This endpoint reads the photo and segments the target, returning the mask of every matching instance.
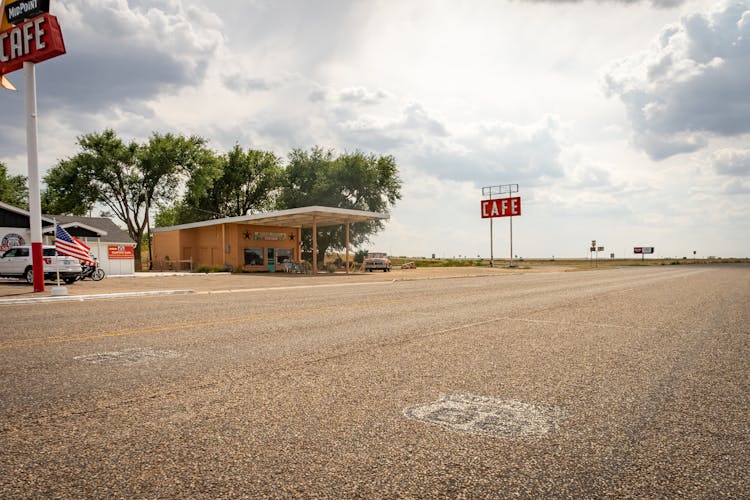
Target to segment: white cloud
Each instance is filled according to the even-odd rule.
[[[585,255],[589,240],[597,237],[619,254],[631,244],[655,243],[661,252],[679,252],[697,239],[710,240],[715,254],[743,254],[750,245],[750,197],[747,192],[748,91],[748,0],[721,5],[709,14],[694,14],[713,0],[534,2],[478,0],[469,4],[423,0],[392,2],[228,0],[84,0],[54,4],[66,38],[69,54],[38,66],[41,170],[76,151],[75,136],[112,127],[126,139],[145,140],[152,131],[203,135],[220,152],[236,144],[268,150],[283,156],[293,148],[323,147],[394,155],[404,178],[404,197],[393,210],[392,219],[373,246],[408,255],[471,255],[487,253],[487,223],[478,217],[482,185],[519,183],[525,214],[515,222],[519,255]],[[3,116],[17,117],[0,122],[0,158],[16,173],[26,172],[22,93],[0,93]],[[625,103],[602,95],[600,75],[605,65],[607,90]],[[496,233],[497,248],[506,247],[504,230]],[[642,52],[656,34],[660,35],[649,50]]]
[[[81,0],[76,2],[55,3],[52,11],[59,19],[68,53],[39,65],[37,70],[38,108],[45,121],[40,128],[64,128],[80,131],[67,134],[72,138],[81,133],[91,132],[95,127],[110,126],[116,115],[121,113],[137,115],[141,124],[153,120],[153,112],[145,103],[156,96],[199,84],[205,76],[208,67],[223,45],[223,36],[219,28],[220,21],[209,13],[198,15],[191,9],[185,9],[180,0],[142,3],[119,0]],[[3,115],[20,119],[24,116],[22,91],[11,96],[3,95]],[[17,140],[12,132],[5,130],[6,125],[0,125],[0,150],[15,154],[24,151],[25,143]],[[13,80],[21,77],[21,72],[10,75]]]
[[[393,152],[403,161],[409,162],[418,170],[441,179],[456,181],[470,181],[478,185],[514,182],[538,183],[541,178],[560,177],[564,172],[559,158],[563,147],[561,143],[559,120],[552,116],[544,117],[534,123],[523,125],[502,121],[490,122],[455,123],[450,129],[443,119],[437,118],[420,103],[411,103],[402,108],[400,117],[393,119],[362,115],[340,123],[341,141],[361,148]]]
[[[368,105],[376,104],[381,101],[387,98],[388,94],[384,91],[380,89],[372,91],[362,86],[353,87],[342,89],[339,95],[340,100],[345,103]]]
[[[733,178],[722,185],[720,192],[721,194],[732,195],[746,195],[750,194],[750,181],[745,180],[738,178]],[[747,212],[745,212],[745,216],[747,216]]]
[[[740,0],[721,4],[709,13],[688,15],[677,24],[666,27],[648,50],[619,60],[609,67],[604,78],[604,84],[609,95],[618,95],[625,105],[635,135],[634,143],[649,154],[653,159],[660,160],[676,154],[693,152],[706,147],[711,136],[734,136],[750,132],[750,93],[747,89],[747,83],[750,79],[750,0]]]
[[[713,165],[716,172],[721,175],[750,176],[750,150],[746,149],[742,150],[734,149],[721,149],[714,152],[713,157]]]
[[[666,9],[676,7],[684,3],[686,0],[592,0],[601,3],[612,3],[633,4],[644,3],[649,4],[656,8],[661,8]],[[583,3],[585,0],[524,0],[533,3],[540,3],[547,2],[560,4],[567,3]]]

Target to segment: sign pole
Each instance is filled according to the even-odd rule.
[[[37,112],[35,66],[33,62],[23,61],[25,85],[25,106],[27,126],[27,144],[30,224],[33,278],[34,292],[41,292],[45,291],[42,249],[42,230],[40,184],[38,164],[37,129]]]
[[[513,247],[512,224],[513,215],[521,215],[521,202],[519,197],[512,197],[512,194],[518,192],[518,184],[508,184],[496,186],[486,186],[482,187],[482,195],[488,198],[481,201],[482,211],[482,218],[490,218],[490,267],[494,267],[494,255],[493,218],[510,216],[510,252],[509,267],[513,267]],[[494,195],[502,195],[507,194],[508,198],[493,198]]]
[[[494,267],[494,262],[493,243],[493,220],[494,219],[490,218],[490,267]]]
[[[513,223],[512,225],[513,216],[509,216],[510,222],[510,258],[509,267],[513,267]]]

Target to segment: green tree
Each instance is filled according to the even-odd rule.
[[[98,193],[96,185],[87,177],[88,169],[81,163],[86,161],[85,156],[80,155],[60,161],[54,168],[50,169],[44,179],[47,186],[41,193],[42,213],[53,214],[84,216],[90,213],[97,201]]]
[[[0,162],[0,201],[14,206],[19,208],[28,209],[28,193],[27,178],[22,175],[9,175],[7,167],[4,163]]]
[[[104,205],[113,215],[124,224],[129,235],[136,243],[135,264],[137,270],[141,269],[141,250],[143,238],[150,226],[150,213],[153,208],[170,203],[177,195],[178,188],[186,181],[191,189],[199,193],[207,188],[216,170],[216,159],[214,153],[207,148],[205,139],[196,136],[188,137],[154,133],[146,144],[140,145],[136,142],[124,143],[113,130],[108,129],[101,133],[94,133],[78,137],[78,143],[82,151],[71,158],[62,161],[49,172],[45,178],[47,189],[45,197],[51,204],[55,203],[60,213],[75,213],[83,207],[89,210],[96,204]],[[73,189],[77,186],[84,189]]]
[[[159,208],[154,218],[154,223],[155,227],[164,227],[176,225],[181,223],[179,220],[179,212],[181,209],[181,202],[176,202],[176,203]]]
[[[188,190],[183,201],[175,204],[178,224],[213,218],[239,216],[271,209],[275,204],[280,188],[282,177],[281,161],[274,153],[251,149],[244,151],[238,144],[231,151],[220,158],[218,174],[207,188],[199,190],[192,188]]]
[[[279,200],[279,208],[293,208],[317,205],[387,213],[400,197],[402,184],[394,157],[362,153],[358,151],[334,156],[334,152],[316,147],[309,151],[293,150],[289,155],[289,162],[285,171],[285,184]],[[341,226],[319,228],[317,237],[318,251],[317,259],[320,263],[328,250],[341,251],[345,245],[345,229]],[[351,224],[350,243],[359,247],[384,227],[382,220]],[[302,244],[305,251],[309,254],[312,248],[312,233],[304,230]]]

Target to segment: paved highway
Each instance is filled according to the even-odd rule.
[[[749,265],[651,267],[579,272],[347,283],[339,285],[56,303],[0,305],[4,328],[0,340],[0,497],[237,497],[242,496],[397,497],[750,497],[750,269]]]

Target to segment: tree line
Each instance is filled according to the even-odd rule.
[[[97,206],[106,207],[103,216],[110,216],[120,221],[136,244],[136,269],[141,269],[141,247],[152,226],[168,226],[217,218],[239,216],[266,211],[317,205],[388,213],[401,195],[402,184],[394,157],[364,153],[360,151],[340,153],[318,147],[309,150],[293,149],[285,159],[272,152],[249,148],[245,150],[237,143],[231,151],[222,154],[210,149],[203,137],[154,133],[144,143],[124,141],[111,129],[77,137],[78,153],[60,161],[46,173],[42,195],[42,212],[48,214],[87,215]],[[7,168],[0,162],[0,201],[26,208],[28,195],[25,176],[8,176]],[[333,227],[318,229],[318,261],[329,251],[342,250],[344,245],[343,228]],[[350,239],[358,247],[384,227],[381,221],[351,224]],[[303,230],[303,252],[311,259],[312,233]]]

